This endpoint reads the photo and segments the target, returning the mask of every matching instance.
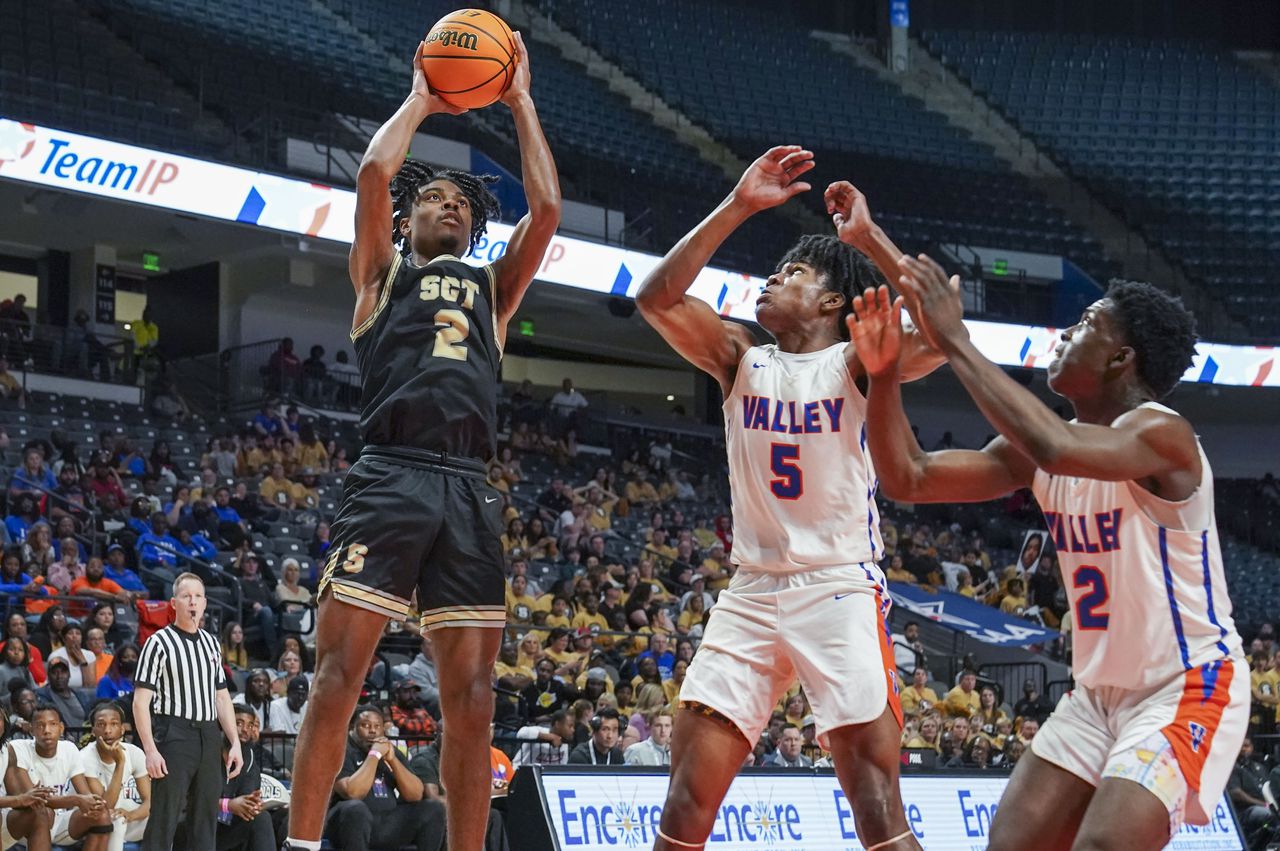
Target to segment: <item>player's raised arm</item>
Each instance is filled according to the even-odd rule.
[[[512,112],[520,148],[522,176],[529,210],[516,226],[503,257],[493,264],[497,287],[497,309],[500,333],[505,334],[505,325],[518,307],[525,292],[531,283],[561,219],[561,195],[557,169],[541,127],[530,93],[529,54],[518,31],[515,35],[517,51],[517,64],[514,78],[501,100]]]
[[[411,92],[396,112],[373,136],[361,162],[357,177],[355,224],[355,237],[349,253],[349,273],[358,298],[354,326],[358,326],[373,309],[377,301],[378,289],[393,258],[391,181],[404,161],[414,133],[427,116],[436,113],[460,114],[466,110],[451,106],[430,92],[421,63],[424,44],[420,42],[413,63]]]
[[[901,326],[902,296],[891,303],[887,287],[882,286],[854,298],[853,312],[847,320],[853,347],[869,377],[867,424],[868,443],[882,492],[891,499],[917,503],[940,502],[971,502],[991,500],[1031,483],[1034,470],[1032,463],[1003,438],[998,438],[981,451],[959,450],[924,452],[916,440],[902,405],[900,365],[905,335]]]
[[[752,342],[746,328],[723,321],[707,303],[686,294],[690,286],[724,240],[751,215],[783,203],[811,186],[798,178],[814,167],[813,153],[795,145],[773,147],[748,167],[731,194],[710,214],[669,251],[642,283],[635,300],[643,316],[677,352],[719,381],[725,394],[731,389],[733,368]]]
[[[1188,497],[1200,483],[1201,467],[1194,431],[1184,418],[1169,412],[1137,405],[1160,396],[1149,388],[1135,388],[1144,398],[1113,399],[1114,410],[1078,411],[1087,422],[1066,422],[976,349],[961,319],[962,311],[958,278],[949,279],[938,264],[923,255],[918,258],[902,258],[899,284],[923,333],[942,352],[986,418],[1017,450],[1046,472],[1109,481],[1145,481],[1151,490],[1166,499],[1177,500]],[[1094,334],[1090,355],[1103,357],[1116,388],[1124,387],[1116,381],[1125,370],[1136,368],[1136,354],[1096,306],[1086,311],[1080,323],[1063,332],[1064,346],[1080,333]]]
[[[839,238],[870,258],[886,281],[892,285],[900,276],[899,261],[904,254],[872,218],[865,195],[848,181],[838,181],[829,185],[824,194],[827,211],[831,217]],[[913,329],[903,335],[899,368],[904,380],[911,381],[928,375],[945,361],[943,355],[934,349],[920,333]],[[856,362],[855,347],[848,347],[846,353],[850,368],[855,377],[861,374],[861,368]]]

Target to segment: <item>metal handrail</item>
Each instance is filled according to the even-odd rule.
[[[44,494],[65,507],[69,506],[79,512],[87,513],[92,521],[93,534],[87,537],[91,550],[97,547],[98,541],[98,521],[100,517],[100,512],[85,505],[79,506],[57,493],[35,482],[28,482],[27,486],[29,490],[34,490]],[[82,540],[81,535],[76,535],[77,540]]]

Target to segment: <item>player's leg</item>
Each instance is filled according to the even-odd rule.
[[[700,704],[686,705],[680,710],[674,727],[671,749],[672,756],[669,791],[661,816],[661,834],[654,846],[655,851],[682,851],[690,847],[701,848],[710,834],[719,806],[753,746],[738,728],[714,710]]]
[[[839,781],[852,810],[859,840],[865,848],[882,848],[886,851],[919,851],[920,846],[906,820],[899,785],[899,771],[902,728],[897,716],[887,705],[879,718],[866,724],[844,726],[829,732],[828,737]]]
[[[440,766],[442,783],[448,791],[446,821],[450,851],[481,851],[484,845],[491,791],[490,756],[490,726],[495,711],[491,676],[506,625],[504,561],[500,540],[503,528],[501,495],[484,481],[482,465],[474,475],[431,473],[422,478],[420,498],[440,506],[442,518],[438,534],[424,561],[418,592],[423,628],[429,630],[436,654],[443,732]]]
[[[349,723],[370,663],[389,617],[407,617],[422,557],[437,531],[438,508],[417,500],[419,470],[361,456],[346,475],[342,508],[334,525],[333,545],[320,582],[316,632],[316,668],[305,717],[295,749],[294,776],[309,779],[294,786],[290,807],[289,838],[312,842],[320,841],[333,783],[344,757]]]
[[[83,842],[82,851],[106,851],[113,829],[111,810],[105,807],[96,814],[87,815],[78,810],[70,811],[66,821],[66,828],[53,837],[58,845]]]
[[[1071,847],[1072,851],[1155,851],[1166,847],[1170,840],[1170,813],[1163,801],[1145,787],[1133,781],[1113,777],[1103,779],[1085,812]]]
[[[1102,772],[1115,741],[1109,730],[1105,707],[1100,697],[1086,687],[1078,686],[1060,700],[1053,714],[1039,731],[1016,767],[1001,799],[991,827],[990,851],[1019,851],[1031,847],[1065,851],[1072,846],[1083,818],[1102,779]]]
[[[702,846],[709,836],[720,804],[766,723],[781,693],[795,680],[795,670],[781,649],[778,631],[778,578],[741,569],[719,597],[700,646],[681,689],[681,708],[673,731],[671,779],[660,822],[662,834],[654,848],[670,851]]]
[[[315,676],[308,698],[308,712],[298,735],[293,776],[309,778],[308,782],[294,784],[289,810],[289,837],[313,841],[320,841],[333,784],[345,754],[348,727],[371,659],[389,616],[341,602],[329,595],[320,601],[317,617],[317,655]]]
[[[484,845],[491,789],[489,729],[494,710],[494,698],[491,684],[493,665],[501,644],[503,629],[488,627],[454,627],[434,629],[431,634],[437,658],[443,731],[440,766],[442,784],[447,790],[447,834],[451,851],[480,851]]]
[[[1064,851],[1072,847],[1078,828],[1095,793],[1095,787],[1078,776],[1038,756],[1029,748],[1019,761],[1001,798],[992,825],[988,851],[1022,851],[1030,847],[1047,851]]]
[[[56,812],[48,807],[41,806],[22,809],[15,809],[8,811],[6,825],[9,833],[13,838],[23,842],[29,851],[49,851],[52,847],[52,831]]]

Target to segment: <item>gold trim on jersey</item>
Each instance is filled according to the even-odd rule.
[[[500,331],[497,307],[496,274],[492,263],[482,267],[488,278],[490,286],[490,295],[491,313],[495,344],[499,353],[500,361],[504,354],[504,345]]]
[[[446,627],[505,627],[507,614],[504,606],[452,606],[433,609],[420,616],[420,628],[428,630]]]
[[[406,259],[397,251],[383,280],[378,301],[372,314],[350,332],[350,338],[353,343],[372,326],[388,302],[395,278],[401,265]]]
[[[333,579],[328,583],[335,600],[399,619],[405,619],[409,617],[412,610],[407,601],[377,589],[351,583],[338,579]]]

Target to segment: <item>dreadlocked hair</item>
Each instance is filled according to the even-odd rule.
[[[1110,282],[1106,297],[1114,307],[1115,314],[1127,340],[1135,351],[1137,374],[1158,400],[1164,398],[1175,388],[1182,375],[1192,365],[1197,338],[1194,315],[1184,306],[1181,300],[1146,282],[1115,279]]]
[[[838,318],[837,332],[842,340],[849,340],[846,318],[852,313],[853,296],[862,294],[866,288],[879,286],[885,282],[864,254],[833,236],[814,234],[806,234],[786,254],[778,264],[779,269],[791,263],[803,263],[812,267],[824,280],[827,288],[844,296],[845,300]]]
[[[456,184],[470,203],[472,221],[467,254],[473,249],[485,232],[490,218],[496,218],[500,211],[499,201],[488,187],[500,179],[493,175],[475,175],[455,169],[437,168],[418,160],[407,158],[389,185],[393,201],[392,242],[402,254],[408,254],[412,248],[400,230],[401,221],[409,216],[423,186],[435,180],[447,180]]]

